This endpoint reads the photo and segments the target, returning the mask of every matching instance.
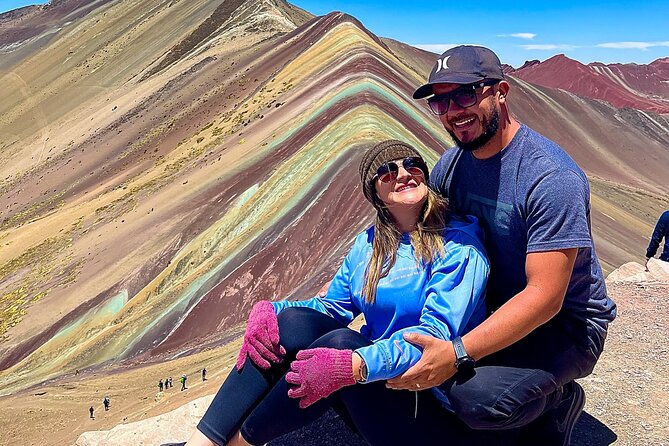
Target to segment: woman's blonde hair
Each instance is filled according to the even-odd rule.
[[[402,235],[396,226],[388,209],[379,198],[374,189],[374,195],[371,200],[377,212],[374,230],[372,255],[366,269],[362,295],[368,303],[375,303],[377,286],[381,278],[387,276],[394,264]],[[428,187],[428,194],[417,223],[417,229],[410,234],[411,244],[414,248],[417,264],[428,265],[433,261],[437,255],[444,255],[444,249],[442,233],[446,226],[449,217],[447,213],[447,200]]]

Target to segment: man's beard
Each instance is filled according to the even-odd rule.
[[[480,136],[469,142],[463,142],[458,139],[452,131],[446,130],[456,142],[459,148],[460,148],[464,151],[473,151],[479,149],[489,142],[499,129],[499,112],[494,106],[490,117],[487,121],[483,132]]]

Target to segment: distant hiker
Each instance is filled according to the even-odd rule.
[[[169,380],[167,377],[164,381],[164,386],[165,390],[167,390],[169,386]]]
[[[162,392],[163,390],[164,385],[162,380],[163,379],[159,380],[158,386],[159,388],[159,392]]]
[[[103,400],[103,403],[105,411],[108,411],[110,406],[110,400],[106,395]]]
[[[650,258],[654,257],[663,238],[664,238],[664,248],[662,253],[660,256],[660,260],[667,262],[669,262],[669,209],[661,215],[652,234],[651,239],[646,252],[646,270],[648,270],[647,266]]]
[[[361,189],[376,211],[376,223],[358,236],[337,272],[326,296],[304,300],[260,301],[252,307],[235,369],[231,371],[192,435],[189,444],[205,445],[240,444],[264,444],[313,420],[333,406],[342,411],[370,445],[429,444],[451,444],[448,434],[433,438],[436,430],[442,435],[450,424],[462,425],[440,402],[441,389],[422,393],[390,390],[385,386],[387,379],[399,375],[420,359],[421,351],[402,339],[402,333],[408,330],[430,333],[457,340],[486,318],[484,296],[489,267],[482,241],[483,233],[475,218],[447,214],[447,203],[428,187],[428,167],[418,151],[402,141],[388,140],[368,148],[359,167]],[[346,327],[361,312],[365,315],[366,326],[359,332]],[[458,435],[452,444],[482,444],[475,440],[466,442]],[[344,178],[344,186],[348,191],[355,186],[353,178]],[[351,176],[348,172],[340,171],[337,175]]]
[[[172,377],[169,377],[169,387],[172,388],[173,386],[173,381]]]
[[[91,419],[94,418],[94,408],[92,405],[89,409],[90,417]]]
[[[77,369],[75,369],[75,376],[78,376],[79,374],[79,370]]]
[[[182,390],[180,391],[186,390],[186,386],[187,376],[186,374],[183,374],[180,379],[181,385],[182,386],[180,390]]]
[[[206,368],[203,368],[201,373],[202,377],[202,381],[206,381],[206,376],[207,372]]]

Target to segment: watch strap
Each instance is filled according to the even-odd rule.
[[[462,340],[460,336],[459,336],[455,338],[454,338],[452,342],[454,348],[456,359],[456,363],[460,360],[468,356],[466,351]]]

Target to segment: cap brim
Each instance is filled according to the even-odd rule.
[[[422,99],[433,94],[433,85],[438,84],[452,83],[455,84],[468,84],[477,82],[485,79],[484,77],[477,75],[465,73],[449,73],[449,74],[438,78],[418,88],[413,94],[413,99]]]
[[[413,99],[422,99],[433,94],[432,88],[432,84],[427,84],[423,85],[416,90],[413,94]]]

